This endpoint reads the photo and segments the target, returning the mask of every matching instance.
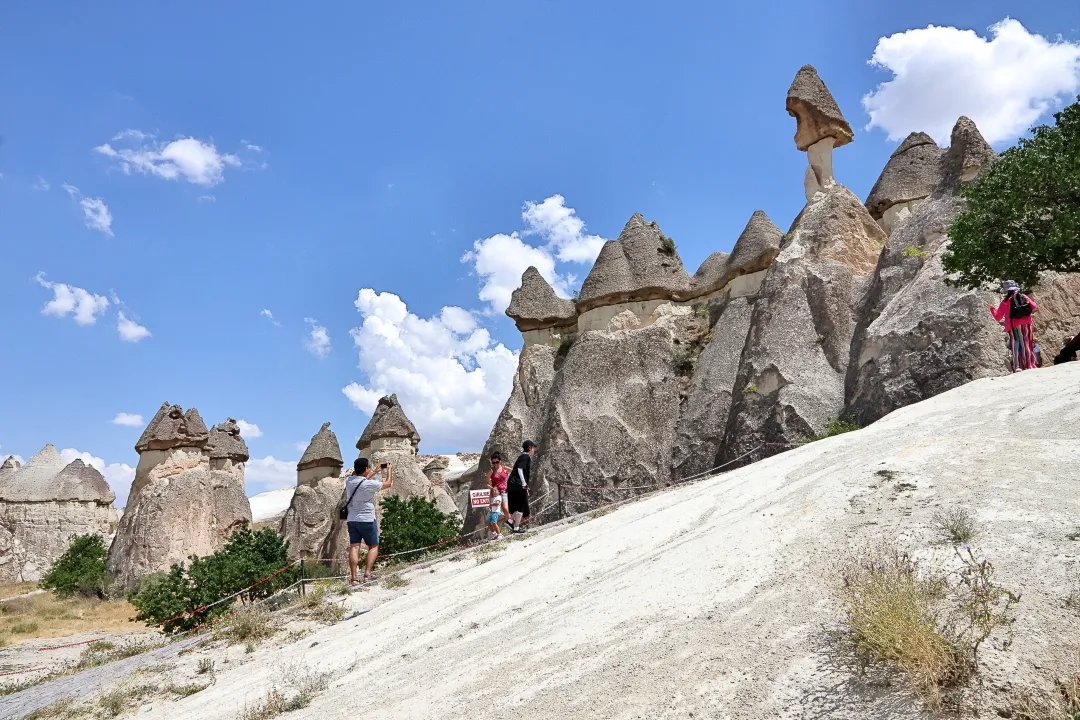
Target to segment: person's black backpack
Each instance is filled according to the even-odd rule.
[[[1068,341],[1062,349],[1054,359],[1054,365],[1066,362],[1076,361],[1077,352],[1080,351],[1080,333],[1069,341]]]
[[[360,482],[354,489],[344,504],[339,506],[338,511],[339,520],[347,520],[348,514],[348,507],[363,481],[362,477]]]
[[[1032,313],[1032,309],[1029,299],[1020,292],[1016,292],[1012,297],[1010,304],[1010,318],[1014,320],[1030,317]]]

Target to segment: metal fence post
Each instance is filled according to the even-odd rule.
[[[300,595],[302,596],[306,595],[305,578],[305,562],[302,557],[300,560]]]
[[[563,520],[564,514],[564,508],[562,494],[562,487],[561,483],[557,483],[558,510],[559,508],[559,518]]]

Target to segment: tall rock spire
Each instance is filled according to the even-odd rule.
[[[787,92],[786,111],[798,121],[794,138],[797,149],[807,152],[809,164],[804,180],[806,196],[808,201],[818,192],[835,183],[832,166],[832,149],[851,143],[855,135],[832,95],[812,65],[804,65],[798,72]]]

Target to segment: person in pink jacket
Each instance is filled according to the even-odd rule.
[[[999,323],[1003,323],[1007,334],[1010,357],[1010,371],[1015,372],[1038,367],[1032,328],[1032,315],[1037,309],[1036,303],[1028,296],[1021,293],[1019,285],[1014,280],[1006,280],[1000,289],[1005,296],[997,308],[989,306],[992,315]]]

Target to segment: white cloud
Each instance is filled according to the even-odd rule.
[[[251,495],[266,491],[295,486],[296,482],[296,461],[278,460],[271,455],[263,458],[251,459],[245,465],[245,482],[247,494]]]
[[[135,130],[127,130],[111,139],[117,146],[108,143],[95,147],[95,151],[116,161],[125,173],[137,172],[154,175],[169,180],[185,180],[191,183],[210,187],[223,181],[226,167],[242,167],[242,160],[235,154],[219,152],[213,142],[206,142],[193,137],[184,137],[165,143],[159,142],[152,135]]]
[[[305,452],[309,444],[309,441],[304,441],[302,442],[297,442],[294,446],[301,454]]]
[[[327,356],[332,350],[330,335],[326,327],[318,324],[318,320],[313,318],[305,318],[305,322],[311,326],[309,334],[305,341],[305,346],[310,352],[318,357],[323,358]]]
[[[87,452],[83,452],[73,448],[65,448],[60,451],[61,457],[65,463],[70,463],[77,459],[81,459],[84,463],[97,469],[105,478],[110,488],[116,495],[115,506],[124,507],[135,473],[135,468],[124,463],[116,463],[106,464],[104,460]]]
[[[198,197],[197,200],[199,202],[212,203],[216,203],[216,197],[212,194],[206,194]]]
[[[32,187],[33,189],[41,191],[47,191],[51,188],[50,183],[40,176],[39,176],[37,180]]]
[[[576,214],[575,209],[566,207],[563,195],[556,194],[539,203],[526,201],[523,208],[522,217],[526,224],[525,235],[539,235],[545,239],[558,260],[562,262],[591,263],[596,259],[605,240],[601,236],[585,234],[585,224]]]
[[[42,314],[63,317],[71,315],[79,325],[90,325],[95,323],[98,316],[104,313],[110,303],[106,297],[91,293],[82,288],[76,287],[61,283],[49,282],[44,279],[44,273],[40,272],[33,278],[41,286],[51,290],[54,294],[53,300],[47,302],[42,310]]]
[[[151,333],[146,327],[142,326],[135,321],[127,317],[122,310],[118,314],[118,322],[117,327],[120,338],[126,342],[138,342],[146,338],[151,337]]]
[[[132,427],[141,427],[144,423],[143,416],[138,414],[119,412],[111,422],[113,424]]]
[[[113,231],[111,230],[112,218],[110,211],[102,198],[83,197],[78,188],[63,182],[62,187],[71,197],[79,202],[83,211],[85,225],[89,228],[97,230],[109,236],[113,236]]]
[[[3,445],[0,445],[0,464],[2,464],[9,456],[14,458],[14,460],[20,464],[24,464],[24,460],[21,455],[16,454],[5,451],[2,450]]]
[[[367,376],[367,384],[353,382],[342,391],[358,409],[371,414],[380,396],[396,393],[406,413],[416,425],[426,445],[479,450],[510,392],[518,355],[492,339],[487,330],[479,326],[471,313],[456,307],[446,307],[436,316],[425,320],[412,313],[397,295],[365,288],[359,291],[355,306],[363,318],[362,324],[351,331],[359,358],[359,367]]]
[[[480,299],[487,303],[490,313],[503,313],[509,304],[512,292],[520,286],[522,273],[530,266],[535,266],[560,296],[569,297],[571,287],[575,280],[573,275],[557,272],[556,262],[593,263],[605,240],[598,236],[585,234],[585,226],[573,208],[566,207],[564,196],[555,194],[540,202],[526,201],[523,206],[522,216],[525,226],[523,232],[501,233],[475,241],[472,249],[461,256],[461,261],[472,265],[474,273],[481,278]],[[537,236],[545,243],[539,246],[528,243],[522,238]]]
[[[272,312],[268,309],[263,309],[260,311],[260,315],[268,318],[270,322],[276,326],[280,326],[280,322],[275,320]]]
[[[257,424],[250,423],[242,419],[236,421],[240,430],[241,436],[247,439],[254,439],[262,436],[263,434]]]
[[[1080,44],[1050,40],[1027,31],[1019,21],[1007,18],[989,28],[989,40],[970,30],[934,26],[898,33],[879,40],[869,64],[891,71],[896,76],[862,98],[871,119],[866,129],[881,127],[891,140],[900,140],[912,131],[925,131],[941,144],[948,144],[952,126],[960,115],[971,117],[990,144],[1014,140],[1046,113],[1070,99],[1080,90]]]

